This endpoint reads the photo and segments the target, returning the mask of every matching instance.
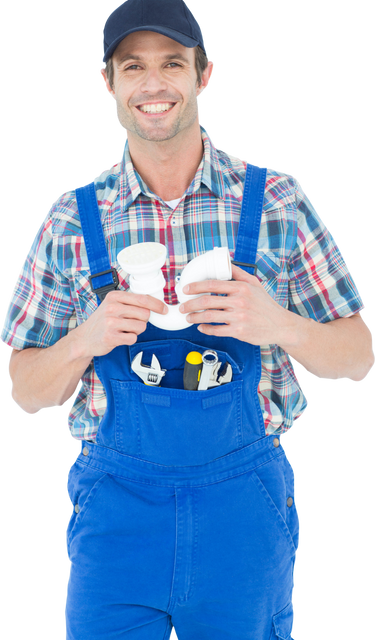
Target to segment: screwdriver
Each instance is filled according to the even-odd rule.
[[[194,351],[188,353],[185,363],[183,377],[183,385],[185,390],[197,390],[203,365],[203,361],[201,353]]]

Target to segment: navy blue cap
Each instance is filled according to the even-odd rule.
[[[187,47],[192,48],[198,45],[205,51],[202,34],[199,25],[183,0],[127,0],[110,15],[106,22],[104,29],[104,63],[110,58],[118,45],[125,37],[131,33],[139,31],[154,31],[170,38]]]

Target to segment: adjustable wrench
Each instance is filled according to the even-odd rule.
[[[152,357],[151,366],[143,365],[142,362],[143,351],[136,355],[131,364],[132,370],[143,380],[144,384],[151,386],[160,386],[161,379],[165,376],[166,370],[162,369],[159,362],[157,358],[153,353]]]
[[[222,375],[218,379],[218,373],[222,365],[218,358],[217,352],[213,350],[207,350],[202,354],[203,365],[198,386],[198,390],[205,390],[231,381],[232,377],[232,366],[227,362],[225,363]]]

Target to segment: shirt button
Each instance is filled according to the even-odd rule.
[[[293,505],[293,499],[292,497],[288,497],[287,502],[287,506],[290,507]]]
[[[277,447],[280,445],[280,442],[278,438],[274,438],[273,443],[274,447],[278,448]]]
[[[83,455],[86,456],[89,454],[89,449],[86,447],[84,447],[82,451]]]
[[[78,514],[80,510],[79,507],[79,506],[77,503],[75,506],[75,512]]]

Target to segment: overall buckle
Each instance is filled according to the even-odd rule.
[[[119,281],[117,272],[112,266],[112,268],[102,272],[92,275],[88,277],[92,291],[99,297],[100,301],[103,301],[107,293],[118,288]],[[95,288],[92,282],[93,279],[98,277],[110,273],[112,273],[113,282],[107,285],[101,287]]]
[[[242,267],[240,266],[243,266],[248,268],[252,268],[254,270],[254,274],[252,275],[256,276],[258,268],[256,264],[250,264],[232,260],[232,264]]]

